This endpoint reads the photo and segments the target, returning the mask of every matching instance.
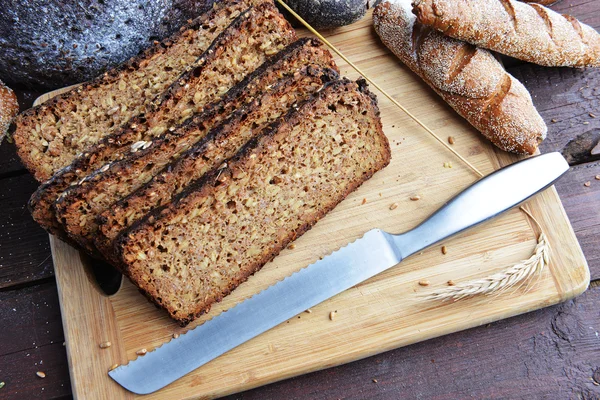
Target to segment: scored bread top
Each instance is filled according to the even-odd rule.
[[[154,110],[145,115],[147,129],[150,136],[154,137],[162,134],[191,118],[195,112],[201,111],[210,101],[220,97],[263,63],[267,57],[277,53],[296,38],[294,31],[272,3],[264,3],[245,12],[220,35],[203,57],[204,61],[177,80],[154,106]],[[56,216],[71,239],[90,251],[94,251],[93,236],[97,229],[95,218],[108,205],[129,193],[129,185],[116,184],[110,179],[102,180],[112,165],[106,165],[97,172],[84,179],[61,194],[55,204]],[[138,188],[140,180],[150,180],[154,163],[149,160],[148,170],[137,177]],[[134,150],[151,145],[151,141],[139,146],[137,142],[132,146]],[[125,180],[130,176],[122,176]]]
[[[160,169],[156,169],[157,174],[146,184],[107,208],[99,217],[97,221],[101,230],[95,237],[96,247],[108,257],[112,251],[112,241],[118,233],[156,207],[163,205],[206,172],[233,155],[253,136],[259,133],[264,127],[289,109],[294,104],[300,102],[311,93],[317,90],[326,82],[337,78],[337,72],[329,67],[335,67],[331,54],[327,50],[314,46],[315,41],[311,40],[303,46],[299,46],[285,58],[268,68],[256,85],[251,85],[248,92],[258,96],[251,102],[240,108],[226,121],[208,131],[211,126],[206,117],[202,123],[187,125],[183,127],[187,132],[176,138],[158,141],[143,152],[136,153],[135,159],[113,170],[113,181],[117,181],[120,176],[137,176],[134,170],[143,168],[156,153],[169,154],[169,149],[180,146],[179,141],[191,142],[189,138],[194,138],[195,143],[179,157]]]
[[[450,105],[484,135],[488,139],[502,150],[520,153],[534,153],[540,142],[546,137],[547,128],[542,118],[537,111],[526,88],[506,71],[497,59],[488,51],[449,37],[419,23],[411,11],[411,0],[392,0],[383,2],[376,7],[373,14],[374,27],[381,40],[396,56],[429,85]]]
[[[189,187],[169,205],[154,211],[119,236],[114,244],[123,265],[124,271],[140,290],[182,324],[186,324],[208,309],[276,255],[292,240],[301,235],[375,172],[388,164],[390,157],[389,143],[382,131],[375,99],[364,84],[341,80],[328,84],[310,100],[292,109],[258,137],[252,140],[224,167],[211,171],[198,184]]]
[[[243,11],[251,4],[248,0],[228,0],[215,3],[214,8],[201,16],[172,36],[155,44],[147,50],[120,66],[87,83],[81,85],[19,115],[16,121],[16,130],[13,136],[21,160],[38,181],[45,181],[61,168],[66,166],[81,152],[104,136],[114,132],[133,117],[143,112],[153,99],[160,94],[190,65],[206,50],[214,39]]]
[[[547,66],[566,66],[573,67],[600,66],[600,34],[593,28],[568,15],[562,15],[542,5],[511,0],[414,0],[413,11],[420,22],[442,32],[448,36],[468,42],[479,47],[488,49],[536,64]]]

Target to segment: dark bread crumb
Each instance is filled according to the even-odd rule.
[[[256,85],[250,91],[264,92],[251,102],[239,109],[226,121],[211,129],[210,119],[204,118],[204,123],[182,127],[186,130],[175,139],[158,142],[145,153],[135,157],[138,170],[156,157],[153,153],[170,154],[170,148],[180,148],[179,141],[188,141],[190,137],[198,137],[192,146],[174,161],[167,165],[161,164],[162,170],[157,167],[155,176],[145,185],[107,208],[97,219],[101,231],[94,235],[97,248],[108,256],[112,250],[112,241],[120,231],[126,228],[156,207],[165,204],[194,181],[233,155],[252,137],[295,104],[300,102],[327,82],[338,78],[337,72],[328,67],[334,66],[331,54],[326,50],[311,45],[299,48],[285,63],[276,63],[262,79],[260,86]],[[115,169],[113,183],[123,176],[137,176],[136,171],[130,169],[132,162],[127,162],[127,169]]]
[[[195,67],[185,75],[177,80],[162,97],[152,112],[146,115],[148,133],[155,137],[162,134],[191,118],[195,112],[200,112],[209,101],[221,97],[247,75],[260,66],[269,56],[277,53],[296,38],[295,33],[291,27],[279,13],[272,3],[264,3],[245,12],[223,32],[207,52],[211,61]],[[114,183],[108,171],[112,165],[108,164],[83,180],[77,185],[70,187],[61,194],[54,205],[57,218],[70,238],[89,251],[94,251],[93,238],[97,229],[95,222],[96,216],[112,203],[149,180],[162,160],[146,163],[142,171],[137,171],[138,176],[130,175],[122,175],[122,181]],[[144,150],[151,145],[151,141],[144,141],[137,150]],[[141,143],[137,143],[132,146],[133,151]],[[116,163],[116,169],[124,163]]]
[[[250,141],[227,165],[208,174],[195,186],[190,187],[165,208],[158,209],[121,234],[114,244],[126,275],[154,302],[167,310],[172,317],[184,325],[210,309],[211,304],[221,299],[275,256],[294,239],[301,235],[374,173],[389,163],[390,157],[389,143],[382,131],[376,103],[363,82],[357,84],[344,79],[329,84],[310,100],[293,109],[266,130],[263,135]]]

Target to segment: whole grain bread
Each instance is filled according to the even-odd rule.
[[[419,23],[411,11],[411,0],[392,0],[383,2],[375,8],[373,16],[375,30],[385,45],[404,63],[430,86],[462,116],[466,119],[494,144],[503,150],[512,152],[533,154],[546,135],[547,127],[533,104],[530,94],[521,83],[505,71],[497,59],[488,51],[446,36]]]
[[[63,192],[109,162],[121,159],[130,154],[131,149],[175,129],[175,126],[206,108],[214,109],[223,92],[235,86],[248,72],[252,72],[266,57],[295,39],[295,34],[289,25],[277,12],[274,6],[269,2],[237,17],[235,21],[219,35],[197,62],[195,67],[186,73],[161,96],[161,100],[150,106],[146,115],[134,118],[120,130],[104,138],[97,144],[74,160],[72,164],[60,171],[37,190],[30,199],[29,207],[35,220],[51,233],[65,239],[66,235],[54,212],[54,203]],[[246,36],[246,31],[258,31],[258,25],[264,25],[273,31],[269,44],[255,42],[251,45],[243,43]],[[230,94],[230,99],[234,99],[242,89],[239,84]],[[236,61],[235,65],[231,68],[231,60]],[[263,33],[257,36],[262,37],[269,34]],[[250,48],[248,54],[242,53]]]
[[[136,57],[95,79],[79,86],[21,114],[16,120],[15,142],[18,154],[25,165],[38,181],[45,181],[60,169],[70,164],[77,155],[106,135],[116,131],[133,117],[144,113],[156,96],[164,92],[181,73],[198,59],[220,33],[251,4],[249,0],[226,0],[199,17],[176,34],[154,45]]]
[[[286,113],[290,108],[321,88],[324,83],[337,79],[337,73],[330,69],[324,69],[318,66],[306,66],[292,76],[279,80],[248,106],[237,111],[230,119],[213,129],[192,147],[174,161],[163,167],[159,174],[144,186],[105,210],[98,220],[101,230],[93,235],[97,248],[110,259],[114,258],[112,254],[112,242],[118,233],[155,208],[165,204],[212,169],[216,168],[239,151],[244,144],[257,135],[278,117]]]
[[[358,83],[343,80],[330,83],[310,100],[294,108],[265,131],[263,135],[252,140],[224,167],[211,171],[198,184],[191,186],[169,205],[156,210],[121,234],[114,244],[125,273],[151,300],[168,311],[169,315],[183,325],[210,309],[211,305],[229,293],[276,255],[291,241],[301,235],[374,173],[388,164],[390,157],[389,143],[382,130],[375,98],[368,90],[364,81]]]
[[[251,8],[236,19],[213,43],[196,66],[177,80],[156,104],[153,110],[145,115],[145,125],[150,136],[155,137],[165,133],[192,117],[194,113],[202,111],[209,102],[222,96],[246,76],[257,68],[269,57],[277,53],[296,38],[294,31],[272,3],[268,2]],[[99,212],[105,211],[103,207],[121,198],[115,192],[122,190],[123,195],[127,195],[133,186],[112,182],[113,179],[101,180],[112,166],[106,164],[99,171],[82,180],[76,185],[71,186],[61,194],[55,203],[56,216],[70,238],[89,251],[94,251],[93,238],[97,227],[95,219]],[[156,162],[151,161],[144,166],[144,173],[138,177],[126,175],[124,180],[138,178],[137,183],[144,179],[149,180]],[[132,145],[133,150],[140,149],[144,150],[152,144],[149,140]],[[169,157],[156,152],[156,157],[164,159]],[[96,190],[89,190],[92,185],[96,185]],[[176,153],[182,149],[174,149]]]
[[[573,67],[600,66],[600,34],[591,27],[580,22],[572,16],[559,14],[539,4],[508,0],[415,0],[413,11],[421,23],[438,30],[451,37],[471,43],[475,45],[530,62],[546,66],[564,66]]]
[[[190,138],[194,138],[192,145],[175,160],[162,167],[148,183],[106,208],[96,221],[101,230],[93,235],[96,247],[110,259],[112,255],[112,242],[119,232],[126,228],[155,208],[165,204],[195,181],[233,155],[249,140],[294,105],[302,101],[321,87],[324,83],[337,79],[338,73],[330,53],[326,50],[307,45],[315,41],[311,40],[305,46],[299,47],[288,57],[265,71],[261,84],[258,88],[262,93],[251,102],[240,108],[223,123],[212,128],[205,122],[182,127],[186,132],[177,138],[163,140],[145,151],[127,164],[113,170],[112,181],[122,188],[118,183],[121,176],[142,176],[144,172],[137,173],[151,160],[159,158],[152,153],[159,152],[162,156],[170,154],[173,148],[182,148],[180,141],[191,142]],[[160,164],[153,160],[153,165]]]

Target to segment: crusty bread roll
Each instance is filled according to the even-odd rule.
[[[432,27],[454,38],[507,55],[530,62],[546,66],[566,66],[573,67],[600,66],[600,34],[591,27],[581,23],[573,17],[559,14],[539,4],[529,4],[511,0],[414,0],[413,11],[421,23]]]
[[[6,134],[11,123],[19,111],[19,107],[16,96],[12,90],[6,86],[0,80],[0,144],[1,144]]]
[[[521,83],[505,71],[501,65],[490,52],[445,36],[418,23],[411,11],[410,0],[396,0],[392,3],[385,2],[377,6],[373,14],[375,29],[384,44],[410,68],[429,84],[438,94],[494,144],[504,150],[517,153],[533,153],[541,141],[545,138],[547,127],[535,108],[528,92]]]

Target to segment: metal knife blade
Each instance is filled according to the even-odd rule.
[[[447,203],[418,227],[401,235],[393,235],[377,229],[369,231],[362,237],[319,261],[299,271],[188,332],[139,358],[109,372],[110,376],[123,387],[137,394],[147,394],[158,390],[228,351],[333,296],[397,264],[404,258],[434,243],[495,216],[504,211],[515,206],[550,185],[568,170],[568,164],[558,152],[530,158],[497,171],[480,180]]]

